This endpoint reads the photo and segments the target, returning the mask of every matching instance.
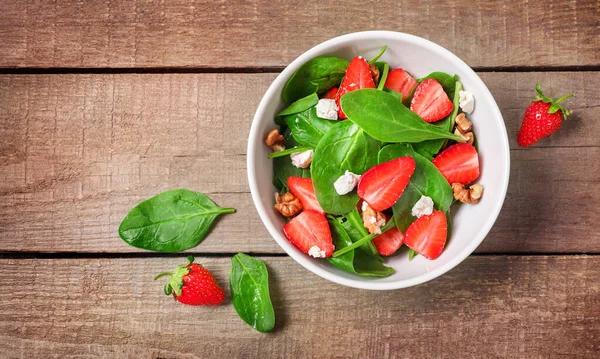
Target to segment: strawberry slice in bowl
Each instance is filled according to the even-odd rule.
[[[475,180],[480,174],[478,153],[474,146],[464,143],[458,143],[449,147],[440,153],[432,162],[446,179],[451,186],[454,183],[458,183],[466,185]]]
[[[399,198],[408,184],[413,173],[416,167],[416,163],[412,157],[404,156],[382,163],[371,168],[363,174],[357,188],[357,194],[372,207],[375,211],[382,211],[391,207]]]
[[[411,75],[402,69],[398,68],[391,71],[389,73],[385,83],[385,87],[396,91],[402,93],[402,101],[406,100],[414,90],[418,83]]]
[[[333,254],[334,248],[331,232],[326,218],[323,214],[313,210],[305,210],[284,225],[283,231],[288,240],[303,252],[315,258],[325,258],[329,257]]]
[[[404,236],[404,244],[426,258],[432,260],[438,258],[441,254],[446,243],[447,235],[447,219],[443,212],[436,210],[430,215],[421,216],[410,225],[407,229]]]
[[[437,80],[429,78],[424,80],[416,89],[411,103],[410,110],[414,112],[421,117],[424,121],[429,123],[438,121],[444,118],[450,114],[455,107],[448,97],[442,86]]]
[[[344,113],[340,105],[340,99],[345,93],[364,88],[375,88],[375,84],[371,72],[368,62],[361,56],[356,56],[350,63],[348,67],[344,78],[336,94],[336,103],[338,107],[338,115],[339,119],[346,119],[347,117]]]
[[[307,178],[295,177],[288,177],[287,184],[290,191],[295,197],[299,199],[302,204],[302,208],[306,210],[314,210],[322,214],[325,213],[321,207],[316,197],[316,196],[311,178]]]

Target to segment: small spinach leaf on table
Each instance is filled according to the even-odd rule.
[[[347,170],[356,174],[362,174],[368,169],[377,164],[377,154],[380,148],[379,142],[370,137],[351,121],[338,121],[321,140],[315,150],[311,167],[311,172],[316,196],[323,210],[328,213],[340,215],[351,211],[356,205],[360,197],[354,192],[342,196],[338,195],[334,187],[334,182]]]
[[[135,247],[161,252],[173,252],[182,251],[194,247],[202,241],[219,215],[236,212],[234,208],[223,208],[218,206],[206,195],[184,189],[178,189],[161,193],[140,203],[129,212],[120,225],[119,234],[124,241]]]
[[[339,268],[344,270],[361,276],[380,277],[386,277],[394,273],[393,268],[384,266],[382,257],[368,255],[359,251],[353,250],[343,255],[335,258],[331,257],[327,259],[330,263]],[[353,241],[344,228],[337,220],[329,218],[328,221],[329,222],[334,245],[337,250],[344,248],[352,244]]]
[[[460,81],[455,81],[454,88],[451,93],[454,94],[453,101],[453,111],[445,118],[437,122],[433,123],[433,125],[449,132],[451,132],[454,126],[455,119],[459,110],[459,91],[462,90],[462,85]],[[429,140],[414,144],[413,148],[416,152],[429,159],[432,159],[435,155],[439,153],[441,149],[447,141],[447,139],[439,139],[435,140]]]
[[[287,179],[292,176],[298,177],[309,178],[310,176],[310,169],[306,168],[307,169],[298,168],[293,165],[289,156],[282,157],[273,158],[273,165],[274,177],[277,178],[282,185],[287,192]],[[286,146],[293,147],[299,145],[292,136],[291,132],[288,128],[284,133],[285,143],[286,141]]]
[[[297,113],[302,112],[318,104],[319,99],[317,93],[313,93],[309,95],[294,102],[289,106],[278,114],[277,116],[282,116],[291,115]]]
[[[275,316],[270,297],[268,281],[268,271],[263,261],[249,256],[243,253],[239,253],[232,257],[232,266],[230,278],[230,288],[233,305],[240,318],[255,329],[261,332],[269,332],[274,328],[275,322]]]
[[[372,137],[383,142],[398,142],[411,143],[434,139],[441,139],[446,138],[464,142],[462,138],[427,123],[397,100],[395,96],[383,91],[379,91],[375,89],[359,89],[345,94],[341,99],[341,106],[350,121],[356,124]]]
[[[318,57],[308,61],[297,70],[290,78],[285,85],[282,92],[282,100],[287,103],[291,103],[296,100],[315,92],[322,93],[335,86],[340,84],[344,76],[349,63],[347,60],[335,57]]]
[[[434,203],[435,208],[443,212],[447,212],[453,201],[453,192],[449,184],[436,167],[428,160],[414,151],[409,147],[403,145],[396,144],[385,146],[379,153],[378,159],[380,163],[386,162],[402,156],[410,156],[416,161],[416,167],[409,183],[399,199],[392,208],[397,228],[404,233],[410,224],[416,219],[412,214],[412,208],[422,195],[431,197]]]
[[[304,111],[290,115],[284,117],[285,122],[291,130],[292,135],[297,142],[303,145],[315,148],[321,139],[333,126],[335,122],[320,118],[316,115],[316,108],[312,107]]]

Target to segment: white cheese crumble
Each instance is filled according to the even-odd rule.
[[[424,215],[431,215],[433,211],[434,203],[432,199],[430,197],[426,196],[421,196],[421,197],[415,204],[412,209],[412,215],[418,218]]]
[[[298,168],[306,168],[311,164],[314,152],[312,149],[306,151],[294,153],[291,154],[290,157],[293,165]]]
[[[308,254],[311,256],[315,258],[324,258],[326,257],[326,253],[317,246],[313,246],[309,249]]]
[[[316,112],[317,116],[324,119],[333,120],[338,120],[338,107],[334,99],[320,99],[316,106]]]
[[[346,170],[344,175],[340,176],[334,183],[335,190],[339,195],[343,195],[347,194],[353,190],[360,180],[361,176],[353,173]]]
[[[369,206],[367,202],[365,201],[362,202],[361,210],[364,212]]]
[[[460,107],[465,113],[470,114],[473,112],[474,108],[474,97],[472,93],[468,91],[459,91],[459,105]]]

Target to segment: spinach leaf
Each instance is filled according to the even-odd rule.
[[[320,140],[333,126],[335,122],[317,117],[316,108],[314,107],[292,115],[285,116],[284,119],[287,125],[292,130],[292,135],[296,141],[303,145],[308,146],[314,149]]]
[[[232,257],[232,268],[230,278],[230,288],[233,305],[240,318],[255,329],[261,332],[269,332],[274,328],[275,322],[275,316],[269,293],[268,278],[268,271],[263,261],[251,257],[243,253],[239,253]]]
[[[357,208],[355,206],[352,210],[343,216],[337,218],[338,221],[342,226],[353,242],[355,242],[363,238],[369,234],[363,223],[362,218],[359,213]],[[378,255],[377,249],[372,241],[371,241],[358,248],[363,251],[369,255]]]
[[[454,127],[454,122],[459,110],[459,91],[462,90],[462,83],[455,80],[453,92],[448,92],[453,94],[453,111],[444,119],[434,123],[433,125],[449,132],[451,132]],[[414,144],[413,147],[416,152],[429,159],[438,154],[447,141],[447,139],[438,139],[436,140],[430,140]]]
[[[338,121],[321,140],[316,147],[311,166],[311,171],[315,192],[319,203],[324,211],[331,214],[344,214],[352,210],[358,202],[359,198],[355,192],[342,196],[338,195],[334,187],[334,182],[347,170],[357,174],[362,174],[368,169],[377,164],[377,154],[380,148],[380,144],[361,130],[358,126],[349,121]]]
[[[447,138],[463,142],[462,138],[427,123],[397,100],[395,96],[383,91],[379,91],[375,89],[359,89],[345,94],[341,99],[341,106],[350,121],[356,124],[372,137],[383,142],[419,142],[432,139]]]
[[[410,156],[416,161],[416,167],[408,185],[401,196],[393,207],[394,219],[399,230],[404,233],[408,227],[416,218],[411,215],[412,208],[422,195],[431,197],[434,203],[436,209],[446,212],[452,203],[453,199],[453,191],[448,183],[436,167],[428,160],[414,151],[409,147],[402,145],[396,144],[385,146],[380,152],[378,158],[380,163],[386,162],[401,156]]]
[[[409,261],[413,261],[411,260],[418,255],[418,253],[412,249],[409,248],[409,249],[408,257]]]
[[[319,98],[315,92],[309,95],[294,102],[289,106],[278,114],[277,116],[282,116],[291,115],[297,113],[302,112],[318,104]]]
[[[120,225],[119,234],[124,241],[135,247],[161,252],[175,252],[185,250],[194,247],[203,240],[217,217],[222,214],[235,212],[234,208],[223,208],[218,206],[208,197],[204,194],[183,189],[178,189],[161,193],[140,203],[129,212]]]
[[[274,175],[279,181],[287,193],[287,179],[292,176],[307,178],[310,177],[310,169],[306,168],[307,169],[298,168],[293,165],[289,156],[279,157],[273,158],[273,167]],[[284,133],[285,142],[287,146],[294,146],[299,145],[292,136],[290,129],[287,129]]]
[[[343,59],[335,57],[318,57],[308,61],[297,70],[289,79],[283,89],[282,94],[282,98],[284,102],[289,103],[315,92],[322,93],[335,86],[340,84],[346,72],[349,62]]]
[[[402,102],[402,93],[399,92],[395,90],[384,87],[383,91],[384,91],[392,95],[400,102]]]
[[[378,256],[371,256],[359,251],[352,250],[339,257],[329,257],[327,260],[335,266],[346,271],[362,276],[379,277],[386,277],[394,273],[393,268],[387,267],[383,264],[383,259]],[[338,250],[351,245],[353,241],[348,234],[343,226],[335,219],[328,218],[335,248]]]
[[[377,86],[377,90],[382,91],[386,82],[390,68],[389,64],[385,63],[384,64],[384,68],[382,73],[381,71],[381,76],[379,82]]]

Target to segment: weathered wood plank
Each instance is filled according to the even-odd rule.
[[[165,190],[182,187],[209,193],[220,205],[237,207],[238,213],[224,218],[197,251],[206,253],[246,251],[259,252],[281,252],[280,248],[269,237],[254,209],[247,187],[245,149],[248,130],[255,107],[275,74],[207,74],[133,75],[26,75],[0,76],[0,186],[0,251],[51,251],[126,252],[139,251],[118,240],[117,227],[129,209],[143,199]],[[483,252],[600,252],[599,215],[594,206],[600,201],[600,167],[596,164],[600,151],[600,126],[595,109],[600,102],[600,97],[594,89],[600,86],[600,73],[485,73],[481,75],[491,89],[504,113],[513,151],[511,182],[503,212],[487,240],[478,249]],[[523,111],[532,95],[535,82],[539,79],[551,91],[563,86],[574,90],[576,96],[571,103],[576,115],[557,134],[539,144],[550,148],[519,149],[514,142]]]
[[[0,260],[0,347],[3,358],[133,357],[137,358],[244,357],[357,357],[397,358],[416,357],[447,358],[472,358],[596,357],[600,349],[600,258],[587,256],[561,257],[533,257],[488,256],[471,258],[441,278],[418,287],[388,292],[361,291],[340,286],[313,275],[288,258],[264,258],[270,271],[270,284],[277,320],[275,333],[263,334],[256,332],[239,319],[229,301],[218,307],[196,307],[184,306],[163,295],[161,284],[152,281],[153,274],[168,269],[182,262],[183,258],[158,259],[89,259]],[[199,258],[215,275],[227,292],[230,263],[228,258]]]
[[[488,2],[448,0],[386,1],[369,2],[359,1],[334,2],[308,1],[290,3],[286,1],[251,2],[243,1],[219,1],[215,2],[174,0],[164,2],[150,1],[123,2],[66,0],[57,2],[8,0],[0,3],[0,43],[4,44],[0,57],[0,67],[244,67],[283,66],[314,45],[338,35],[358,31],[385,29],[410,33],[432,40],[456,53],[472,66],[544,66],[599,65],[600,4],[593,0],[570,1],[550,0],[544,2],[520,0]]]

